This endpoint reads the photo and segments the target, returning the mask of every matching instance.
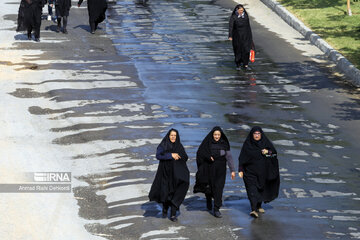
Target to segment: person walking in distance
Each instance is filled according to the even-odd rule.
[[[249,17],[243,5],[238,4],[233,11],[229,21],[229,40],[232,41],[232,44],[235,57],[236,68],[239,70],[242,68],[247,69],[249,61],[250,54],[250,50],[255,48],[253,41],[252,33],[249,20]]]
[[[32,38],[32,32],[34,31],[35,42],[39,42],[40,40],[40,30],[41,24],[42,10],[45,4],[44,0],[21,0],[18,15],[18,24],[16,32],[17,31],[27,31],[27,36],[30,41]]]
[[[87,0],[87,5],[89,17],[89,22],[91,35],[92,33],[93,35],[98,27],[98,24],[102,22],[105,18],[105,13],[107,9],[107,1],[105,0]],[[78,5],[79,8],[84,0],[79,0]]]
[[[57,20],[57,32],[60,32],[61,30],[61,20],[63,20],[63,28],[62,32],[65,34],[68,34],[67,27],[69,13],[71,6],[71,0],[55,0],[55,8]]]
[[[54,1],[56,0],[48,0],[48,15],[47,20],[50,21],[52,20],[53,13]]]

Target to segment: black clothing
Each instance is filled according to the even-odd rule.
[[[42,14],[42,9],[44,5],[45,2],[42,0],[21,0],[21,1],[18,14],[18,24],[16,32],[17,31],[23,31],[27,30],[27,34],[31,39],[31,32],[34,30],[35,39],[39,39],[40,37],[41,18]]]
[[[91,32],[94,32],[97,28],[98,24],[102,22],[105,18],[105,14],[107,7],[107,1],[105,0],[87,0],[88,11],[89,15],[89,22],[91,30]],[[78,5],[81,5],[83,1],[84,0],[79,0]]]
[[[188,157],[180,141],[180,137],[178,131],[172,128],[163,139],[159,146],[158,145],[156,156],[158,160],[160,160],[155,178],[151,187],[151,189],[148,198],[149,196],[150,201],[155,201],[159,203],[163,203],[167,208],[170,204],[178,209],[185,197],[189,187],[189,181],[190,176],[189,171],[186,164]],[[171,131],[175,131],[177,134],[175,143],[171,143],[169,136]],[[177,160],[173,160],[171,153],[176,153],[180,155],[181,159]]]
[[[244,171],[244,176],[243,178],[249,199],[251,204],[252,210],[257,210],[257,205],[263,202],[267,203],[278,197],[280,182],[279,167],[276,150],[272,143],[266,136],[260,127],[253,127],[247,137],[243,145],[239,158],[239,172]],[[259,141],[255,141],[252,134],[257,131],[261,132],[261,138]],[[262,155],[262,149],[266,149],[269,151],[267,155]]]
[[[55,4],[56,16],[59,17],[64,17],[69,16],[69,12],[71,7],[71,0],[55,0]]]
[[[230,18],[229,23],[229,35],[232,39],[233,50],[235,57],[235,62],[238,68],[242,64],[247,66],[249,62],[250,50],[254,47],[251,29],[248,15],[245,9],[243,15],[239,16],[237,10],[244,7],[241,5],[237,5],[234,10]]]
[[[61,20],[63,20],[63,32],[66,33],[67,33],[67,25],[69,13],[71,6],[71,0],[55,0],[55,7],[57,19],[57,32],[59,32],[61,27]]]
[[[214,209],[217,210],[222,206],[222,197],[223,189],[225,184],[226,176],[226,164],[227,162],[232,173],[234,171],[233,162],[230,152],[230,145],[228,140],[226,136],[220,127],[214,127],[201,143],[197,152],[196,158],[198,170],[196,174],[196,182],[193,191],[195,193],[200,192],[205,193],[207,200],[207,206],[210,206],[208,202],[209,198],[214,198]],[[213,137],[213,133],[216,131],[221,131],[221,136],[220,140],[216,142]],[[214,161],[210,160],[213,156]]]
[[[67,29],[65,28],[67,28],[68,16],[65,16],[61,17],[57,17],[57,32],[60,32],[61,24],[61,18],[63,21],[63,32],[66,33],[67,33]]]

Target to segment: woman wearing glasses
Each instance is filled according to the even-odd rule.
[[[278,195],[280,182],[279,167],[277,156],[277,152],[271,141],[266,136],[260,127],[256,126],[251,129],[244,143],[239,158],[239,175],[244,181],[249,201],[250,201],[251,209],[250,215],[255,218],[259,217],[258,213],[264,213],[265,211],[262,207],[262,202],[267,203],[275,199]]]

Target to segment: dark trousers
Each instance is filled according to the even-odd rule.
[[[250,201],[251,209],[253,211],[255,211],[261,208],[262,201],[262,197],[261,193],[255,184],[246,184],[245,182],[245,185],[249,201]]]
[[[179,183],[178,184],[173,195],[171,199],[171,203],[177,208],[179,208],[185,197],[189,187],[189,183],[187,182],[183,182],[183,181]]]
[[[207,199],[210,198],[214,198],[214,211],[219,210],[222,205],[222,198],[226,177],[226,161],[216,161],[211,165],[210,169],[211,173],[211,180],[210,178],[211,184],[211,194],[206,194]]]
[[[32,37],[31,36],[32,31],[34,31],[34,35],[36,39],[39,39],[40,37],[41,18],[42,14],[42,9],[40,8],[35,4],[32,4],[28,12],[25,14],[27,14],[26,18],[29,19],[31,19],[31,22],[27,23],[27,29],[28,37]]]
[[[28,36],[28,37],[32,37],[31,36],[32,31],[34,31],[34,35],[36,39],[40,38],[40,31],[41,21],[40,19],[40,23],[35,23],[35,26],[29,25],[27,30]]]
[[[51,6],[50,5],[49,3],[48,5],[48,14],[51,15],[53,14],[53,10]]]
[[[98,23],[94,22],[90,22],[89,20],[89,24],[90,26],[91,32],[93,32],[97,29],[98,25]]]
[[[249,53],[243,52],[242,52],[236,56],[235,60],[236,64],[238,67],[242,65],[240,64],[247,65],[249,64],[250,51]]]
[[[60,17],[60,15],[57,19],[58,27],[61,27],[61,19],[63,19],[63,29],[66,30],[68,18],[67,16]]]

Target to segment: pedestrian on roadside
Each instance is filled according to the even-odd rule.
[[[65,34],[69,33],[67,31],[67,26],[69,13],[71,6],[71,0],[55,0],[55,8],[57,20],[57,32],[60,32],[61,30],[61,20],[63,20],[63,33]]]
[[[87,5],[89,17],[89,21],[90,29],[91,34],[94,34],[96,29],[97,29],[99,23],[101,23],[105,18],[105,13],[107,9],[107,1],[105,0],[87,0]],[[83,0],[79,0],[78,5],[79,8],[83,1]]]
[[[27,34],[28,40],[32,40],[32,31],[34,31],[35,42],[39,42],[40,40],[40,29],[41,25],[42,9],[44,7],[45,1],[43,0],[21,0],[18,15],[18,24],[16,32],[17,31],[27,31]]]
[[[54,1],[56,0],[48,0],[48,15],[47,20],[50,21],[52,20],[53,13]]]
[[[240,71],[241,67],[247,70],[249,61],[250,54],[250,50],[255,48],[253,41],[251,28],[250,26],[249,17],[243,5],[238,4],[233,11],[229,21],[229,40],[232,41],[232,44],[235,57],[236,69]]]
[[[176,222],[177,220],[176,213],[184,199],[189,188],[190,176],[186,162],[188,157],[180,140],[179,132],[175,129],[170,129],[157,148],[156,157],[159,161],[158,168],[148,196],[150,201],[155,201],[163,205],[162,214],[163,218],[167,217],[169,207],[171,207],[170,221]]]
[[[209,211],[213,210],[214,217],[221,218],[220,208],[222,205],[222,198],[226,177],[226,163],[231,170],[231,179],[234,180],[236,175],[233,160],[230,149],[230,145],[226,136],[220,127],[216,126],[209,132],[200,145],[197,152],[196,159],[198,169],[196,175],[196,181],[193,192],[196,193],[201,192],[205,194],[206,198],[206,206]],[[214,209],[213,206],[212,199],[214,199]]]
[[[262,127],[254,126],[251,130],[243,144],[239,158],[239,175],[244,181],[249,201],[250,201],[251,209],[250,215],[255,218],[259,217],[258,213],[264,213],[265,211],[262,207],[262,202],[267,203],[278,197],[280,183],[279,168],[276,149],[271,142],[266,136],[261,128]]]

